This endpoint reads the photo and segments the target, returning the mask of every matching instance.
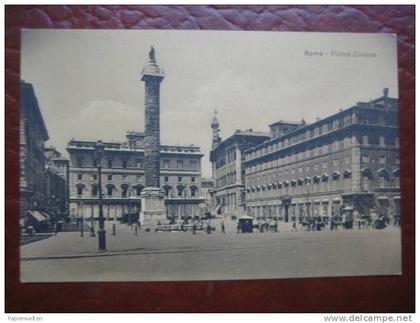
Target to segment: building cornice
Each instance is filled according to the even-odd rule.
[[[360,128],[370,128],[370,130],[377,128],[378,129],[383,129],[398,130],[398,126],[390,126],[372,125],[357,123],[347,125],[337,129],[324,133],[312,138],[306,139],[302,141],[290,144],[288,146],[280,148],[276,150],[271,151],[256,157],[247,158],[242,162],[246,165],[257,161],[263,159],[277,155],[283,154],[300,147],[306,145],[314,144],[314,143],[337,136],[339,134],[350,131],[356,130]],[[248,157],[250,153],[250,150],[245,152]],[[392,149],[392,146],[381,147],[386,148]]]
[[[245,188],[245,184],[230,184],[232,185],[228,185],[218,188],[213,188],[213,191],[212,192],[216,193],[221,191],[230,189],[235,188]]]

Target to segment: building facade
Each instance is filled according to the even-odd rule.
[[[55,214],[62,216],[68,216],[69,203],[69,160],[63,157],[61,153],[54,147],[46,147],[44,152],[46,165],[47,193],[50,205]]]
[[[145,160],[144,155],[145,141],[145,134],[140,132],[128,132],[124,143],[104,142],[105,146],[104,156],[101,162],[102,168],[102,182],[104,215],[106,219],[117,219],[125,214],[139,212],[141,208],[140,201],[142,190],[146,187],[145,178]],[[199,147],[193,146],[166,146],[160,145],[160,167],[159,177],[160,187],[165,195],[165,205],[167,218],[179,219],[186,216],[200,215],[201,207],[204,202],[201,189],[201,162],[202,154]],[[98,176],[97,171],[98,161],[95,156],[95,142],[73,140],[68,143],[67,150],[70,156],[70,215],[77,218],[98,217]]]
[[[20,165],[20,221],[21,225],[25,225],[26,218],[28,214],[28,211],[45,210],[47,203],[47,198],[45,168],[44,146],[49,137],[32,84],[21,81],[20,104],[20,153],[19,157]]]
[[[213,209],[214,208],[214,204],[212,198],[212,193],[214,188],[213,181],[211,178],[202,178],[201,184],[202,196],[205,200],[205,202],[207,206],[209,209]]]
[[[212,164],[212,176],[214,188],[212,193],[213,203],[215,206],[217,214],[230,215],[239,215],[245,211],[245,169],[244,164],[245,158],[244,151],[269,139],[268,135],[263,133],[255,132],[250,129],[246,131],[237,130],[233,135],[222,141],[218,135],[219,129],[219,124],[215,117],[211,125],[213,132],[213,136],[212,149],[210,153],[210,160]]]
[[[66,182],[68,182],[69,172],[69,161],[67,158],[63,157],[61,153],[54,147],[45,147],[44,151],[46,167],[47,168],[54,170],[58,175],[65,179]]]
[[[384,89],[383,96],[370,102],[359,102],[354,106],[311,124],[280,122],[271,125],[273,138],[249,149],[245,153],[245,162],[246,204],[248,213],[256,217],[280,216],[287,221],[284,207],[287,202],[289,216],[320,216],[327,220],[333,216],[343,216],[343,210],[350,210],[351,216],[369,218],[373,210],[385,212],[391,217],[399,217],[400,212],[398,100],[388,97],[388,90]]]

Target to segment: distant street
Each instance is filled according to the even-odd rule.
[[[98,252],[98,237],[90,237],[87,231],[82,238],[79,232],[60,233],[55,237],[21,246],[21,274],[23,282],[96,281],[187,280],[248,279],[331,276],[377,275],[398,274],[401,266],[400,234],[399,228],[388,227],[384,230],[348,230],[312,232],[301,231],[292,232],[291,224],[280,223],[279,233],[270,233],[237,234],[234,222],[226,221],[226,234],[220,233],[220,220],[213,220],[212,224],[216,226],[216,232],[210,235],[199,231],[196,236],[189,232],[145,232],[141,229],[136,236],[134,230],[126,225],[113,222],[107,222],[107,251]],[[113,223],[117,225],[117,236],[111,236]]]

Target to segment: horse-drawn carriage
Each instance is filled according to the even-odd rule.
[[[182,232],[193,231],[193,229],[197,231],[203,231],[204,229],[202,223],[197,223],[199,224],[163,224],[159,225],[155,228],[155,232]],[[195,227],[195,228],[192,227],[196,226]]]
[[[278,232],[278,222],[276,221],[267,221],[261,222],[263,221],[258,221],[258,223],[253,224],[252,228],[257,230],[262,233],[265,232]]]
[[[306,231],[320,231],[324,228],[326,224],[320,216],[316,217],[301,217],[299,221],[301,225],[305,228]]]
[[[389,218],[388,220],[384,212],[378,212],[378,215],[372,219],[372,228],[380,230],[386,228],[386,227],[389,222]]]

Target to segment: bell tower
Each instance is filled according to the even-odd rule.
[[[213,119],[211,123],[212,133],[212,150],[213,148],[214,150],[221,141],[221,139],[219,135],[220,130],[219,125],[219,123],[217,119],[217,110],[215,110]]]

